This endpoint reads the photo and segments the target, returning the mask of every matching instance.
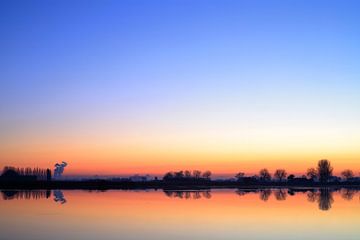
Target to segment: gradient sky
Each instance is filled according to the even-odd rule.
[[[5,1],[0,2],[0,167],[5,165],[50,167],[57,161],[69,161],[68,174],[105,174],[162,173],[168,170],[190,169],[211,170],[219,174],[234,173],[240,170],[252,173],[264,166],[272,170],[280,166],[291,172],[299,173],[316,164],[319,159],[328,158],[338,171],[348,168],[360,171],[360,1],[253,1],[191,1],[187,0],[171,1]]]

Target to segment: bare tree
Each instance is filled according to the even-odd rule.
[[[202,175],[202,177],[208,180],[209,180],[212,174],[211,171],[205,171]]]
[[[324,159],[318,162],[317,171],[318,171],[318,175],[320,179],[321,182],[327,182],[332,175],[333,169],[333,168],[328,160]]]
[[[191,178],[191,172],[189,170],[185,170],[184,173],[185,178]]]
[[[306,176],[312,180],[316,179],[318,175],[318,173],[315,168],[309,168],[307,171]]]
[[[201,177],[201,171],[197,170],[194,170],[193,173],[193,177],[197,179]]]
[[[172,172],[168,172],[164,175],[163,180],[170,180],[174,178],[174,173]]]
[[[348,169],[347,169],[341,172],[341,174],[342,176],[348,180],[349,180],[349,179],[354,177],[354,174],[352,170]]]
[[[237,180],[237,181],[241,181],[245,175],[245,174],[246,173],[240,172],[236,174],[235,177]]]
[[[178,171],[180,172],[175,172],[175,178],[179,178],[180,179],[184,178],[184,172],[182,171]]]
[[[275,175],[273,176],[281,182],[284,180],[282,179],[285,179],[287,175],[287,172],[283,169],[277,169],[274,174]]]
[[[267,169],[265,168],[263,169],[261,169],[259,173],[260,179],[262,181],[270,181],[271,179],[271,175]]]

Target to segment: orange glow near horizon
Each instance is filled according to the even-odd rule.
[[[56,162],[67,161],[69,164],[64,175],[112,175],[145,174],[162,174],[168,171],[187,170],[210,170],[216,175],[231,175],[239,171],[251,174],[257,173],[261,168],[268,168],[271,172],[278,168],[285,168],[289,173],[302,174],[310,167],[315,167],[318,160],[323,159],[330,159],[336,174],[345,169],[351,169],[357,174],[360,170],[360,133],[347,129],[326,131],[332,128],[318,126],[299,129],[287,127],[275,127],[270,124],[262,124],[260,128],[251,128],[231,126],[211,126],[211,120],[203,125],[195,122],[186,127],[175,124],[162,125],[158,122],[144,126],[134,124],[120,127],[111,122],[106,127],[96,122],[84,124],[73,122],[78,128],[73,132],[68,129],[55,129],[47,127],[25,131],[12,132],[8,134],[8,138],[0,137],[0,167],[7,165],[23,167],[52,167]]]
[[[84,145],[59,145],[54,146],[42,145],[27,145],[12,149],[10,148],[6,149],[2,148],[1,155],[0,166],[8,165],[22,167],[48,167],[52,168],[56,162],[67,161],[69,165],[66,170],[66,175],[118,175],[141,174],[149,174],[160,175],[168,171],[189,170],[210,170],[216,175],[231,175],[240,171],[250,174],[255,174],[262,168],[267,168],[272,172],[278,168],[285,168],[289,173],[298,174],[304,174],[309,167],[315,167],[318,160],[326,158],[330,160],[334,168],[336,174],[345,169],[351,169],[357,174],[360,169],[360,165],[357,151],[349,151],[345,153],[330,151],[326,154],[321,151],[303,152],[299,151],[299,154],[295,154],[290,151],[279,151],[267,148],[257,152],[252,149],[236,149],[236,148],[224,150],[220,148],[211,148],[205,149],[199,147],[196,152],[194,148],[177,148],[166,145],[162,147],[154,146],[118,145],[114,145],[102,146],[94,144]]]

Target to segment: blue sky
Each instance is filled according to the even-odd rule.
[[[334,136],[351,139],[351,149],[357,146],[355,142],[359,139],[360,80],[360,28],[359,1],[189,1],[0,1],[0,129],[3,133],[0,140],[9,149],[20,148],[37,138],[38,143],[51,142],[60,137],[71,138],[94,131],[89,138],[104,137],[117,138],[142,135],[138,129],[143,129],[147,141],[155,141],[170,132],[175,136],[186,130],[184,141],[207,135],[209,131],[214,131],[213,135],[226,143],[231,141],[226,132],[232,127],[237,135],[251,138],[252,134],[242,129],[265,129],[274,128],[282,133],[293,132],[297,136],[299,129],[318,129],[324,140]],[[8,154],[0,160],[24,157],[10,154],[12,149]]]

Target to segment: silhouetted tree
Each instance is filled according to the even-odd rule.
[[[319,178],[321,182],[327,182],[332,175],[333,169],[330,163],[331,162],[325,159],[323,159],[318,162],[318,164],[317,169]]]
[[[205,171],[202,175],[202,177],[208,180],[210,180],[211,175],[212,175],[211,171]]]
[[[185,182],[192,181],[197,181],[210,180],[212,173],[209,171],[205,171],[202,175],[201,171],[195,170],[194,170],[192,174],[189,170],[184,171],[180,170],[182,171],[172,172],[168,172],[163,176],[163,180],[166,181],[187,181]]]
[[[191,177],[191,172],[189,170],[185,170],[187,171],[184,171],[184,174],[185,178],[191,178],[192,176]]]
[[[291,174],[290,174],[287,179],[289,180],[287,181],[292,181],[295,177],[295,175]]]
[[[341,174],[342,176],[348,180],[349,180],[349,179],[354,177],[354,174],[352,170],[348,169],[347,169],[341,172]]]
[[[182,171],[178,171],[180,172],[175,172],[175,178],[180,179],[184,178],[184,172]]]
[[[193,176],[195,179],[199,179],[201,176],[201,171],[197,170],[194,170],[193,172]]]
[[[267,169],[265,168],[263,169],[261,169],[259,173],[260,179],[262,181],[270,181],[271,179],[271,175]]]
[[[172,172],[168,172],[164,175],[163,180],[172,180],[174,178],[174,174]]]
[[[286,178],[287,174],[287,172],[283,169],[277,169],[274,174],[274,177],[280,181],[280,182],[284,179]]]
[[[309,168],[307,171],[306,176],[307,174],[307,177],[314,181],[314,179],[316,179],[318,175],[318,173],[315,168]]]
[[[237,180],[237,181],[241,181],[245,175],[243,172],[240,172],[236,174],[235,177]]]

